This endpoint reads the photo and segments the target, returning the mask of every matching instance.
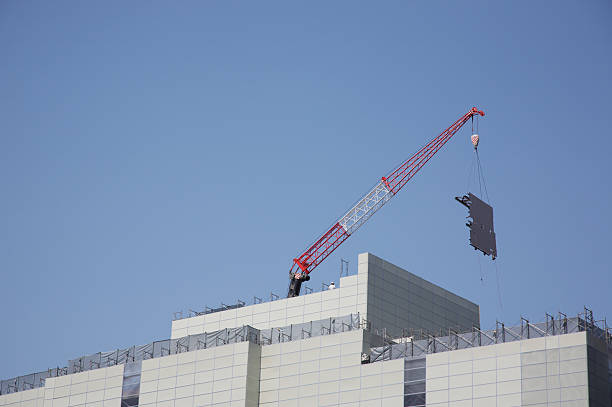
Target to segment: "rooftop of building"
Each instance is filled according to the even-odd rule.
[[[96,353],[69,360],[66,366],[53,368],[43,371],[0,381],[0,395],[43,387],[46,379],[91,370],[187,352],[211,348],[235,343],[250,342],[264,346],[357,330],[371,331],[366,320],[361,319],[359,315],[352,314],[344,316],[261,330],[248,326],[203,333],[175,339],[166,339],[122,349]],[[397,339],[389,338],[384,331],[375,330],[371,333],[386,345],[370,348],[369,363],[387,360],[424,357],[428,354],[493,345],[510,342],[583,332],[588,332],[607,346],[612,354],[612,328],[607,325],[606,320],[594,320],[592,311],[586,309],[572,318],[560,313],[555,317],[546,313],[546,320],[539,322],[531,322],[521,317],[521,324],[509,327],[499,321],[495,329],[481,330],[475,327],[465,332],[454,332],[450,329],[447,335],[439,336],[421,330],[407,329],[404,337]]]
[[[244,342],[265,346],[357,330],[364,330],[363,351],[370,349],[369,360],[374,362],[392,359],[422,357],[428,354],[586,331],[610,347],[612,332],[605,320],[596,321],[591,311],[585,308],[583,313],[569,318],[560,312],[556,317],[546,314],[544,321],[535,323],[522,318],[519,325],[508,327],[499,321],[494,329],[481,330],[478,305],[405,270],[369,253],[359,254],[357,272],[344,274],[340,279],[338,288],[330,290],[328,284],[322,283],[320,292],[304,287],[304,296],[283,299],[279,295],[271,294],[268,302],[255,296],[250,306],[240,299],[234,304],[213,308],[205,307],[203,311],[175,314],[170,338],[131,347],[96,353],[71,359],[64,366],[0,381],[0,394],[4,394],[43,387],[46,379],[76,373],[187,352]]]

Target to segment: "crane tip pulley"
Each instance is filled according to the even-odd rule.
[[[475,107],[472,107],[471,112],[470,110],[471,115],[476,115],[476,114],[484,117],[485,115],[484,111],[479,110]]]

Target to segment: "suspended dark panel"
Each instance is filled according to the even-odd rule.
[[[497,256],[496,239],[493,222],[493,208],[472,193],[468,193],[462,197],[455,197],[455,199],[469,209],[468,220],[466,224],[470,230],[470,245],[484,254],[492,256],[492,259],[495,260]]]

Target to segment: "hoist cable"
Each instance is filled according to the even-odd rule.
[[[480,256],[477,256],[479,268],[480,278],[481,284],[485,285],[484,284],[484,275],[482,270],[482,266]]]
[[[493,261],[495,267],[496,275],[496,284],[497,288],[498,300],[500,308],[500,311],[503,312],[503,307],[500,284],[500,274],[498,269],[497,262],[498,261],[494,260]]]
[[[472,158],[472,160],[470,162],[469,168],[467,176],[467,184],[465,190],[468,191],[469,191],[471,183],[475,169],[474,168],[475,158]]]
[[[481,174],[481,169],[480,162],[477,149],[475,149],[476,158],[477,164],[477,169],[478,175],[477,173],[479,188],[479,192],[481,197],[483,196],[482,193]]]
[[[482,183],[484,184],[485,192],[487,199],[487,200],[490,204],[490,199],[486,185],[486,183],[479,156],[478,151],[479,150],[476,150],[476,154],[478,167],[479,179],[479,185],[480,183],[480,179],[482,176]],[[481,192],[481,197],[482,195],[482,190]]]

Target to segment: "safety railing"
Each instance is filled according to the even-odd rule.
[[[240,327],[196,334],[174,339],[168,339],[122,349],[105,352],[101,352],[69,360],[67,366],[50,369],[40,372],[0,381],[0,395],[43,387],[46,379],[59,376],[91,370],[192,351],[248,341],[256,344],[267,345],[325,335],[350,331],[361,328],[359,314],[350,314],[345,316],[330,318],[282,327],[260,330],[247,325]]]
[[[496,322],[496,328],[491,330],[482,330],[474,326],[471,331],[459,333],[449,329],[447,335],[441,336],[436,336],[422,331],[395,341],[387,339],[388,344],[380,347],[371,348],[369,358],[370,362],[420,356],[428,354],[497,344],[528,339],[586,331],[606,343],[612,353],[612,333],[605,320],[595,321],[592,316],[592,312],[585,308],[585,312],[569,318],[564,313],[559,313],[558,319],[547,313],[545,322],[532,323],[528,319],[521,317],[520,325],[508,327],[502,322]]]

